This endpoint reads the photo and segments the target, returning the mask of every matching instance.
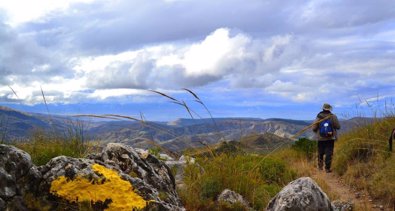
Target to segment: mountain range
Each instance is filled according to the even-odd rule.
[[[201,147],[205,145],[215,144],[224,141],[240,141],[243,137],[258,134],[273,134],[280,137],[288,138],[313,122],[310,120],[295,120],[274,118],[270,119],[248,118],[225,118],[203,119],[179,119],[168,122],[136,121],[117,120],[107,121],[103,121],[96,118],[92,119],[87,118],[79,119],[75,117],[22,112],[6,107],[0,107],[0,137],[2,142],[11,141],[24,141],[29,139],[29,138],[35,130],[54,131],[61,134],[77,127],[83,131],[85,136],[92,140],[96,140],[104,143],[113,142],[118,142],[137,147],[146,148],[153,145],[159,145],[173,151],[180,151],[192,147]],[[341,132],[347,131],[354,127],[373,121],[373,118],[363,118],[359,117],[340,121],[342,127]],[[309,130],[302,136],[310,138],[314,136],[313,131]]]

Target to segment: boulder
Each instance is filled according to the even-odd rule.
[[[144,159],[132,148],[125,145],[111,143],[106,146],[101,153],[89,155],[85,158],[75,158],[60,156],[52,159],[45,165],[37,167],[32,164],[29,154],[11,146],[0,145],[0,210],[57,210],[162,210],[184,210],[176,191],[174,178],[169,168],[162,162],[154,157],[149,155]]]
[[[332,205],[329,199],[325,193],[321,189],[310,177],[303,177],[298,179],[291,182],[280,191],[269,203],[267,207],[267,211],[283,211],[287,210],[302,211],[333,211]]]
[[[41,175],[37,168],[32,163],[31,158],[29,154],[17,148],[12,146],[4,145],[0,144],[0,210],[27,210],[26,206],[21,197],[29,193],[33,193],[37,192],[37,185],[41,179]]]
[[[127,175],[132,175],[132,177],[135,182],[135,188],[141,190],[149,189],[152,190],[154,195],[159,195],[163,200],[156,199],[164,208],[162,209],[173,210],[178,210],[183,209],[180,200],[176,191],[175,179],[171,172],[170,168],[163,162],[151,155],[148,155],[145,159],[141,158],[137,152],[132,148],[122,144],[114,143],[110,143],[102,152],[96,155],[91,155],[95,162],[104,164],[120,170],[123,173]]]

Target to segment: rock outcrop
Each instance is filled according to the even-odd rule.
[[[124,145],[111,143],[100,153],[91,155],[80,159],[61,156],[52,159],[45,165],[37,167],[32,164],[30,156],[25,152],[14,147],[0,144],[0,210],[130,210],[136,209],[147,210],[184,210],[176,192],[174,178],[169,168],[162,162],[150,155],[143,158],[132,148]]]
[[[37,167],[32,164],[30,155],[27,153],[15,147],[11,146],[4,145],[0,145],[0,210],[27,210],[23,197],[27,196],[31,193],[37,193],[37,184],[41,179],[41,174],[38,170]]]
[[[334,211],[332,205],[329,199],[325,193],[321,189],[311,178],[307,177],[303,177],[298,179],[291,182],[280,191],[270,202],[267,208],[267,211],[283,211],[287,210],[302,211]]]

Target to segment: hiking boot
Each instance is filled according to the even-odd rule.
[[[320,172],[321,170],[322,172],[323,168],[322,166],[318,166],[317,168]]]
[[[330,169],[326,169],[326,171],[325,169],[326,173],[331,173],[333,171]]]

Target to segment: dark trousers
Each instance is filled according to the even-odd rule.
[[[334,146],[334,140],[328,140],[324,141],[318,141],[318,166],[321,170],[323,166],[324,156],[325,154],[325,169],[329,170],[331,167],[332,158]]]

